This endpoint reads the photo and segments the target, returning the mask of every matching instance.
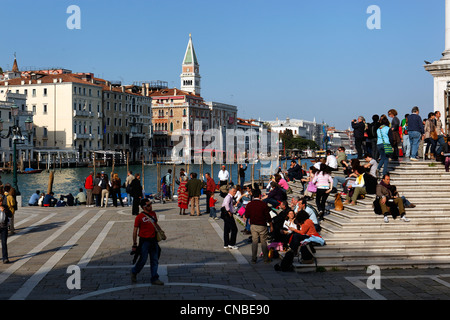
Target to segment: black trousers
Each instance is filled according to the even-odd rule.
[[[309,236],[296,233],[294,233],[291,240],[290,244],[290,248],[295,252],[297,252],[301,242],[306,239],[310,237]],[[303,260],[311,260],[314,258],[309,250],[306,246],[301,246],[300,249],[301,256]],[[309,245],[311,244],[306,244]]]
[[[133,197],[132,214],[133,215],[138,215],[139,213],[139,209],[141,198],[142,197]]]
[[[357,151],[358,157],[358,159],[362,159],[363,155],[363,143],[365,138],[364,137],[360,138],[356,138],[355,136],[355,147]]]
[[[230,246],[228,245],[234,246],[236,243],[237,233],[238,231],[234,217],[227,214],[223,215],[224,225],[224,246]]]

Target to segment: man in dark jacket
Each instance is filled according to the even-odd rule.
[[[197,173],[190,173],[191,179],[187,182],[186,186],[190,200],[191,210],[191,216],[195,216],[194,212],[196,212],[198,217],[199,215],[200,217],[199,199],[201,195],[201,191],[203,187],[203,182],[197,178]]]
[[[142,191],[143,191],[142,186],[140,180],[140,175],[138,172],[135,176],[135,178],[131,181],[130,186],[130,194],[133,198],[132,211],[132,215],[138,215],[139,213],[139,207],[141,200],[143,196]]]
[[[287,175],[290,181],[293,181],[294,179],[299,180],[303,177],[302,172],[302,170],[299,164],[294,160],[292,160],[290,166],[290,167],[287,171]]]
[[[261,244],[264,260],[265,264],[266,263],[270,262],[268,255],[267,239],[269,234],[267,223],[270,227],[270,233],[274,232],[273,231],[273,226],[270,214],[270,209],[267,204],[261,201],[261,194],[259,188],[252,191],[253,196],[253,200],[248,203],[246,207],[245,214],[245,220],[248,219],[250,220],[252,239],[252,263],[256,263],[257,259],[258,247],[258,242],[262,243]]]
[[[355,147],[357,151],[358,155],[358,159],[362,159],[363,157],[363,151],[362,149],[364,140],[365,140],[364,134],[365,126],[365,121],[364,117],[360,116],[359,115],[358,120],[354,119],[351,124],[354,131]]]
[[[412,113],[408,117],[408,133],[410,141],[411,147],[411,156],[410,160],[417,161],[418,159],[418,152],[420,140],[423,138],[424,130],[423,122],[419,114],[419,108],[416,106],[412,108]]]

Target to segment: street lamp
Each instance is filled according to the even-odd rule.
[[[18,187],[17,174],[16,144],[23,144],[26,138],[22,134],[20,127],[16,123],[16,118],[19,114],[19,108],[14,103],[11,107],[11,115],[13,118],[13,125],[8,128],[8,133],[5,135],[0,134],[0,139],[7,139],[11,138],[13,142],[13,186],[16,191],[17,196],[21,194]],[[29,116],[25,122],[25,128],[28,134],[30,134],[33,126],[33,122]],[[3,121],[4,120],[0,119],[0,132],[3,131]]]

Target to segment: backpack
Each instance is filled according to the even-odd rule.
[[[275,265],[274,268],[276,271],[289,272],[294,270],[293,263],[294,257],[295,255],[293,250],[288,250],[280,263]]]

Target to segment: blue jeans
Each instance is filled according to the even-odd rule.
[[[377,147],[380,157],[380,161],[377,169],[380,170],[382,166],[383,168],[382,176],[383,174],[383,176],[388,173],[389,159],[385,152],[383,144],[378,144]]]
[[[411,157],[413,158],[417,158],[418,156],[418,152],[420,141],[422,135],[420,132],[416,131],[409,131],[408,133],[410,141],[411,147]]]
[[[210,216],[211,218],[215,218],[217,217],[216,212],[216,208],[214,207],[210,207]]]
[[[437,142],[438,148],[436,152],[437,155],[440,155],[442,151],[443,147],[445,144],[444,136],[443,135],[439,135],[438,138]]]
[[[409,158],[411,155],[411,146],[410,142],[409,135],[403,135],[403,149],[404,157],[405,157]]]
[[[137,274],[140,272],[146,263],[149,255],[150,257],[151,281],[152,282],[160,278],[157,272],[158,268],[158,263],[160,252],[160,248],[156,239],[157,238],[151,238],[149,239],[140,239],[140,244],[139,244],[141,252],[140,256],[136,264],[132,269],[132,273]]]

